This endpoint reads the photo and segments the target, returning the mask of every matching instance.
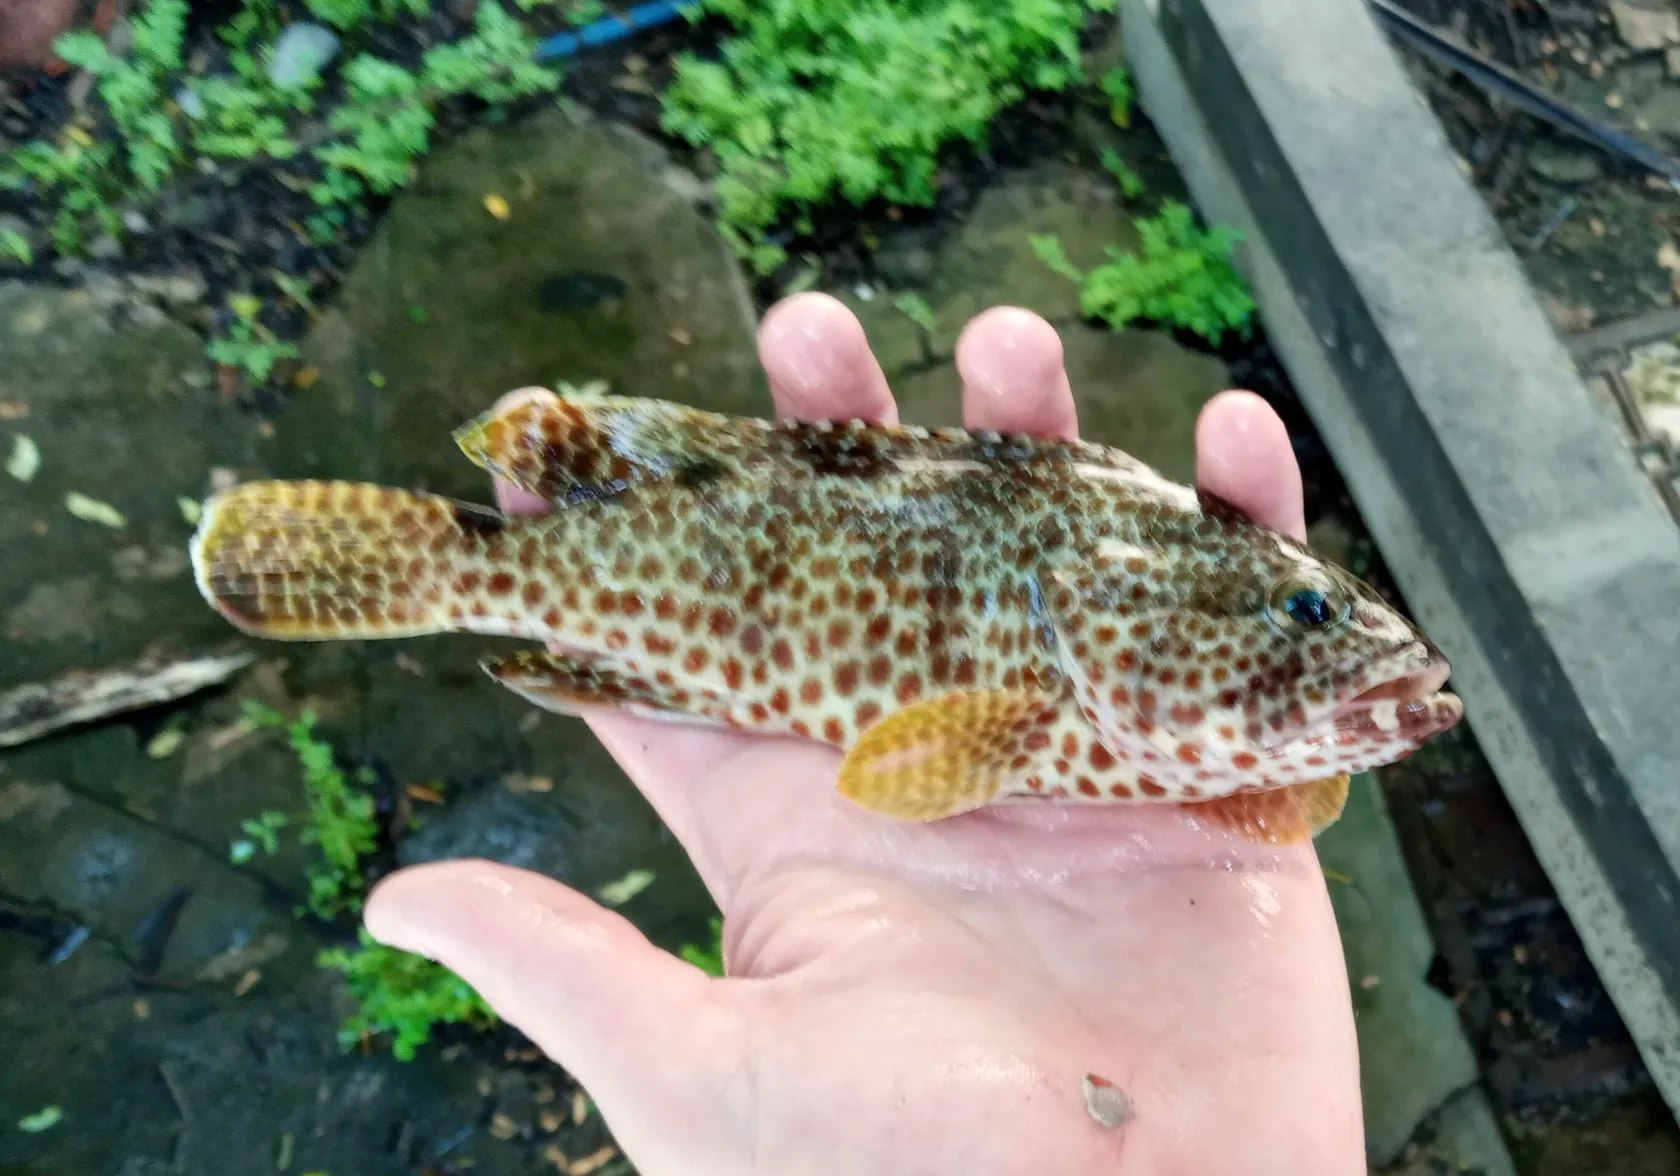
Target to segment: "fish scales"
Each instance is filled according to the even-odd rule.
[[[847,751],[838,787],[861,805],[905,819],[931,819],[1006,800],[1185,803],[1254,837],[1293,840],[1334,819],[1350,773],[1401,757],[1459,717],[1439,652],[1370,588],[1292,540],[1106,446],[1032,437],[868,424],[763,422],[626,397],[538,397],[463,427],[455,440],[474,463],[553,504],[550,514],[514,516],[428,494],[352,483],[263,481],[238,486],[208,502],[192,550],[202,593],[238,627],[283,639],[350,639],[461,631],[538,640],[549,646],[486,663],[490,674],[539,706],[569,714],[605,705],[653,717],[815,739]]]

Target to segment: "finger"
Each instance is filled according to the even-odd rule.
[[[1246,391],[1225,391],[1211,399],[1198,418],[1196,434],[1198,486],[1231,503],[1261,523],[1300,539],[1305,539],[1304,496],[1301,475],[1285,424],[1261,397]]]
[[[897,409],[882,370],[855,315],[836,299],[821,293],[802,293],[782,300],[767,313],[758,332],[758,354],[768,376],[777,412],[781,417],[800,420],[861,419],[891,424],[897,421]]]
[[[1046,320],[1028,310],[998,306],[975,317],[964,330],[955,348],[955,360],[963,385],[964,423],[970,428],[1074,439],[1078,433],[1077,414],[1064,361],[1063,345],[1055,329]]]
[[[539,496],[500,478],[493,477],[492,481],[496,501],[499,509],[508,514],[547,514],[550,506]],[[557,399],[552,391],[539,387],[532,386],[518,389],[503,395],[496,401],[491,410],[494,415],[504,413],[530,400],[546,398]]]
[[[550,878],[485,861],[461,860],[402,869],[383,880],[368,898],[364,918],[369,933],[381,943],[436,960],[471,985],[502,1018],[519,1029],[589,1090],[628,1156],[639,1166],[657,1162],[661,1138],[700,1141],[719,1127],[703,1120],[717,1111],[704,1095],[740,1034],[724,1033],[716,983],[702,971],[653,946],[630,922]]]

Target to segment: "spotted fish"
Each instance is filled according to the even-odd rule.
[[[798,423],[728,417],[657,401],[585,393],[532,399],[459,428],[454,440],[473,463],[552,504],[550,514],[518,517],[431,494],[348,482],[252,481],[208,500],[190,551],[202,595],[240,630],[271,639],[359,639],[466,631],[545,643],[483,663],[487,673],[537,706],[567,714],[604,706],[650,717],[820,740],[845,752],[837,789],[860,807],[903,820],[932,820],[1002,802],[1174,803],[1261,842],[1310,838],[1340,815],[1351,773],[1400,759],[1461,718],[1460,700],[1442,691],[1449,665],[1426,638],[1369,587],[1289,538],[1107,446],[1026,436],[850,422]]]

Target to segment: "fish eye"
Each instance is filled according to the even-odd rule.
[[[1330,585],[1291,580],[1283,583],[1272,594],[1268,610],[1277,623],[1287,628],[1299,630],[1322,630],[1338,624],[1349,615],[1350,603],[1345,595]]]

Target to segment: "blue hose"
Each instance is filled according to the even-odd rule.
[[[548,61],[572,56],[582,49],[595,47],[623,39],[637,32],[667,24],[684,17],[698,5],[691,3],[675,3],[670,0],[656,0],[633,7],[627,14],[604,17],[579,30],[558,33],[539,43],[535,55],[536,61]]]

